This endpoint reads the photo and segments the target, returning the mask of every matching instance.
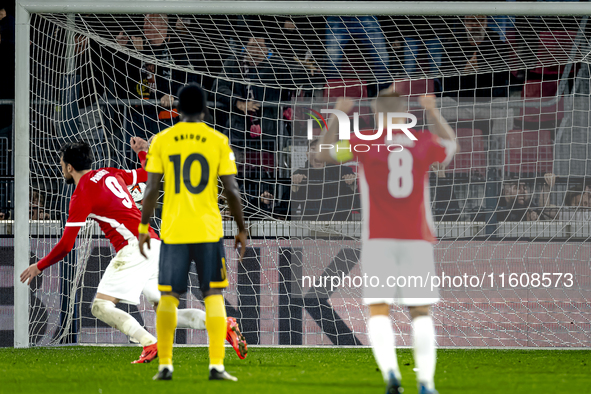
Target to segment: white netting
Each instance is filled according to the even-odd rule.
[[[409,108],[423,126],[425,120],[415,98],[423,93],[436,93],[442,114],[456,130],[461,151],[448,168],[438,168],[430,174],[432,207],[440,240],[435,250],[439,271],[449,275],[495,276],[495,287],[446,287],[434,312],[441,346],[590,346],[590,291],[589,200],[589,49],[587,17],[334,17],[145,15],[82,15],[36,14],[31,19],[31,187],[37,196],[38,211],[31,241],[34,258],[45,256],[61,234],[72,189],[63,185],[57,152],[63,142],[81,139],[90,141],[95,151],[95,166],[138,167],[139,163],[128,145],[130,136],[149,137],[179,120],[173,103],[177,89],[188,82],[198,82],[208,91],[208,123],[228,135],[237,157],[240,185],[252,239],[245,262],[239,264],[229,238],[226,250],[231,284],[227,292],[228,315],[237,317],[250,344],[367,344],[363,307],[356,289],[319,292],[302,287],[301,275],[361,274],[358,262],[361,228],[355,163],[327,169],[316,165],[304,133],[309,112],[344,94],[358,101],[361,127],[373,127],[366,99],[389,86],[408,97]],[[41,345],[72,341],[101,344],[127,342],[127,338],[93,318],[89,308],[99,280],[113,253],[97,228],[94,233],[79,237],[75,251],[63,262],[46,271],[34,290],[31,342]],[[509,273],[573,273],[574,287],[561,282],[548,288],[530,283],[510,286]],[[153,331],[155,316],[145,301],[129,311]],[[410,322],[399,308],[394,313],[403,344],[410,345]],[[194,273],[189,292],[180,307],[203,307]],[[178,330],[178,343],[206,343],[205,332]],[[503,288],[498,287],[501,273],[507,274]],[[232,222],[226,222],[226,235],[232,235]]]

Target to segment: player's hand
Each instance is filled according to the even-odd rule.
[[[174,96],[170,95],[167,94],[162,97],[160,101],[161,105],[166,108],[170,108],[173,106],[174,100]]]
[[[478,61],[477,54],[478,53],[474,52],[473,56],[469,59],[464,68],[464,71],[469,72],[477,72],[479,67],[478,66]]]
[[[117,35],[116,40],[117,44],[118,44],[121,46],[126,46],[126,45],[129,40],[128,36],[122,31]]]
[[[130,142],[131,147],[133,151],[137,154],[142,151],[146,151],[146,153],[149,149],[149,143],[143,139],[139,137],[131,137]]]
[[[238,109],[246,114],[250,112],[256,112],[260,107],[260,103],[259,103],[255,101],[238,101],[237,100],[236,105]]]
[[[27,285],[30,285],[31,281],[42,272],[42,271],[38,269],[37,263],[31,265],[21,273],[20,278],[21,283],[25,283],[28,279]]]
[[[148,234],[139,234],[139,248],[141,255],[147,259],[148,259],[148,257],[143,248],[144,244],[146,244],[148,248],[148,250],[151,249],[150,244],[150,235]]]
[[[556,180],[556,176],[552,173],[546,173],[544,176],[545,181],[550,188],[551,190],[555,184]]]
[[[248,233],[245,229],[244,231],[240,231],[235,237],[235,248],[237,249],[240,244],[240,255],[239,259],[240,263],[242,261],[246,251],[246,245],[248,234]]]
[[[292,177],[292,183],[295,184],[299,184],[303,182],[303,180],[307,178],[306,175],[302,174],[293,174]]]
[[[131,41],[136,51],[141,51],[143,50],[143,38],[139,36],[132,36],[131,39]]]
[[[420,96],[418,99],[419,103],[425,110],[429,110],[437,108],[436,107],[436,100],[434,95],[427,95],[423,96]]]
[[[346,97],[342,97],[337,100],[337,101],[335,105],[335,109],[343,112],[347,114],[349,113],[354,106],[354,101]]]
[[[265,191],[260,195],[261,203],[265,205],[269,205],[273,199],[274,197],[272,194],[267,191]]]
[[[352,185],[355,183],[356,175],[354,174],[345,174],[347,175],[343,175],[342,179],[344,180],[347,185]]]

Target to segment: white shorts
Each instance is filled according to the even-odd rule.
[[[370,286],[364,287],[364,303],[368,305],[385,303],[412,306],[430,305],[439,301],[439,291],[437,287],[431,289],[431,277],[436,275],[434,260],[434,247],[429,241],[418,240],[370,239],[363,242],[361,253],[361,267],[363,274],[370,278],[376,275],[379,279],[379,284],[375,287]],[[377,279],[372,283],[378,283]]]
[[[112,260],[106,269],[97,289],[97,293],[104,294],[119,299],[121,302],[136,305],[140,303],[140,295],[142,291],[150,303],[158,302],[160,295],[158,287],[159,258],[161,241],[154,239],[150,239],[150,250],[144,245],[144,251],[147,252],[148,259],[144,258],[139,251],[139,244],[137,240],[130,240],[128,244],[120,250]]]

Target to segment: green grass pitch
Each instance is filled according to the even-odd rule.
[[[149,364],[131,365],[130,361],[138,357],[141,349],[132,347],[88,347],[84,346],[22,349],[0,348],[0,393],[46,393],[50,394],[81,393],[113,394],[154,393],[180,394],[185,393],[214,394],[271,393],[383,393],[385,387],[370,350],[366,348],[251,348],[246,360],[239,360],[231,348],[227,348],[226,369],[239,378],[238,382],[208,382],[207,377],[207,348],[177,347],[174,351],[175,372],[171,382],[151,381],[157,370],[157,361]],[[436,385],[440,393],[591,393],[591,350],[489,350],[439,349],[436,377]],[[398,349],[398,356],[406,394],[416,393],[414,366],[411,349]]]

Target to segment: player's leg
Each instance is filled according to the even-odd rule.
[[[206,329],[205,321],[206,317],[205,311],[198,309],[179,309],[177,312],[177,328],[186,328],[204,330]],[[226,322],[227,326],[226,333],[226,339],[233,347],[240,359],[244,359],[247,354],[247,345],[243,335],[241,333],[235,318],[231,317],[227,317]],[[161,293],[158,289],[158,272],[156,271],[153,278],[151,278],[144,288],[143,293],[147,300],[154,306],[156,312]]]
[[[413,354],[417,370],[417,379],[419,386],[419,394],[423,394],[436,393],[434,382],[434,378],[436,363],[436,346],[435,329],[433,320],[430,314],[430,305],[409,307],[409,311],[412,319]]]
[[[192,245],[192,257],[195,262],[199,281],[204,297],[206,316],[206,328],[208,333],[209,343],[210,373],[209,380],[231,380],[236,381],[237,379],[226,372],[224,365],[225,352],[224,343],[227,332],[226,311],[222,291],[228,284],[225,262],[225,255],[223,247],[223,238],[219,241],[214,243],[202,243]]]
[[[110,263],[105,272],[99,284],[96,297],[90,310],[95,317],[126,334],[133,340],[144,346],[144,353],[148,353],[155,357],[157,352],[155,344],[157,339],[144,329],[137,320],[127,313],[119,309],[115,305],[120,302],[132,304],[139,304],[142,287],[147,278],[147,266],[149,262],[142,257],[136,244],[131,243],[120,250]]]
[[[173,366],[172,363],[174,334],[177,326],[177,311],[180,295],[186,292],[188,274],[191,261],[189,253],[189,245],[183,244],[174,244],[168,245],[163,242],[161,243],[159,272],[159,283],[158,290],[162,293],[158,304],[156,321],[157,333],[159,344],[159,373],[153,378],[156,380],[168,380],[172,379]]]
[[[142,346],[147,347],[156,343],[156,338],[144,329],[137,320],[127,313],[117,308],[116,305],[119,301],[119,299],[98,292],[92,306],[91,311],[93,315],[110,326],[119,330],[125,334],[139,342]]]
[[[159,261],[161,241],[153,240],[149,254],[149,259],[154,260],[154,264],[151,265],[152,272],[142,291],[148,302],[154,306],[156,312],[161,295],[158,286]],[[181,309],[177,311],[177,328],[187,329],[186,328],[205,330],[205,313],[203,310],[195,309]]]
[[[389,316],[391,305],[387,303],[379,303],[375,304],[370,304],[370,316],[368,320],[368,333],[373,354],[387,384],[387,393],[393,393],[397,394],[402,392],[400,383],[401,375],[398,365],[395,344],[395,338],[391,320]]]
[[[430,283],[422,287],[420,283],[411,283],[409,278],[423,278],[436,276],[433,246],[430,242],[417,240],[415,241],[399,241],[399,254],[401,263],[400,274],[407,278],[407,286],[401,289],[401,296],[397,302],[408,307],[412,319],[413,349],[414,358],[417,371],[417,378],[420,394],[431,394],[438,393],[435,389],[434,378],[436,363],[436,341],[434,324],[430,312],[431,305],[439,301],[439,292],[437,288],[432,288]]]
[[[388,392],[393,393],[401,392],[400,382],[401,376],[397,360],[395,344],[395,338],[391,320],[389,314],[392,301],[391,289],[364,288],[364,300],[370,309],[370,315],[367,324],[370,342],[374,356],[386,383]],[[368,240],[363,243],[361,254],[363,274],[369,277],[378,276],[383,283],[385,276],[394,275],[394,258],[392,254],[390,240]]]

